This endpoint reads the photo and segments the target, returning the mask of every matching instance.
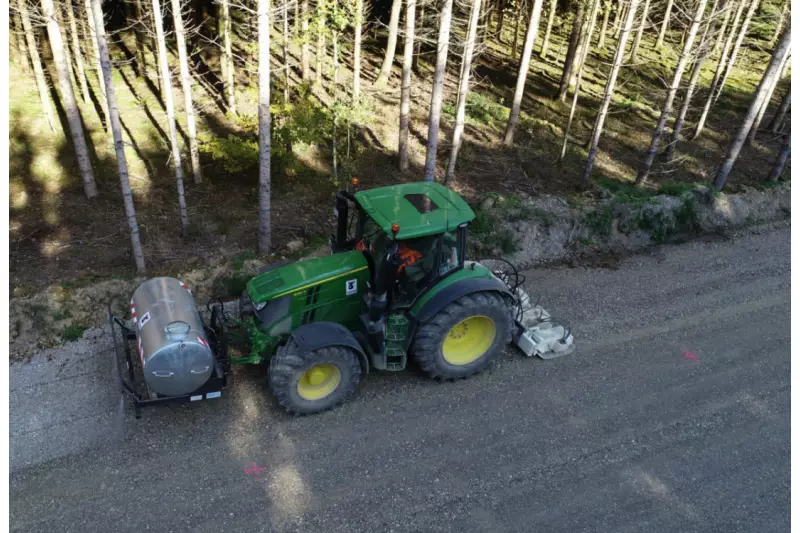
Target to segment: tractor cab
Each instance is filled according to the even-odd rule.
[[[410,307],[416,299],[443,278],[463,267],[466,245],[466,229],[470,221],[474,219],[474,213],[462,198],[452,191],[436,183],[423,182],[378,188],[353,194],[345,191],[338,193],[336,201],[337,234],[331,236],[332,251],[339,252],[354,249],[363,252],[370,269],[371,288],[377,293],[386,293],[388,308],[401,309]],[[352,236],[347,233],[355,224],[355,232]]]

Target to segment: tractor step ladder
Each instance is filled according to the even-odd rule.
[[[391,371],[402,370],[405,368],[407,360],[406,347],[406,333],[408,328],[409,320],[402,314],[390,314],[387,321],[386,344],[386,369]]]

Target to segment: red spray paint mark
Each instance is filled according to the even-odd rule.
[[[244,474],[254,474],[255,479],[260,479],[261,472],[266,469],[263,467],[257,467],[256,463],[251,462],[249,467],[244,469]]]
[[[683,359],[688,359],[692,360],[696,362],[699,362],[697,355],[694,354],[690,352],[683,352]]]

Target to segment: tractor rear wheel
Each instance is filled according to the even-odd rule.
[[[452,379],[463,378],[484,370],[511,339],[512,317],[511,308],[501,295],[495,292],[477,292],[462,297],[450,303],[430,320],[419,327],[415,336],[410,352],[426,373],[437,379]]]
[[[269,386],[276,399],[287,411],[300,414],[310,414],[330,409],[341,403],[351,395],[360,380],[361,368],[358,356],[353,349],[343,346],[329,346],[311,351],[301,351],[294,340],[290,339],[288,343],[271,358],[269,366]]]

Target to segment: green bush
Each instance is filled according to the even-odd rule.
[[[613,222],[613,212],[611,206],[606,206],[602,208],[586,214],[584,220],[586,225],[592,234],[607,237],[611,235],[611,233]]]
[[[62,336],[63,340],[68,341],[74,341],[80,339],[85,331],[86,327],[79,325],[74,324],[64,327],[62,332]]]

